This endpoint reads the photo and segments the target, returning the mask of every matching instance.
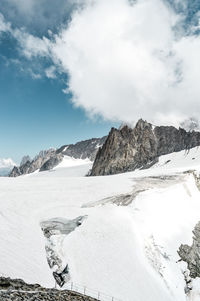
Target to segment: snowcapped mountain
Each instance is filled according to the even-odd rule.
[[[84,160],[87,159],[93,161],[100,146],[102,146],[105,141],[106,137],[100,138],[94,138],[87,140],[78,142],[75,144],[64,145],[58,149],[50,148],[49,150],[41,151],[33,160],[28,156],[24,156],[19,167],[15,166],[12,170],[9,176],[11,177],[15,177],[26,174],[32,173],[36,171],[42,171],[49,170],[53,168],[63,161],[63,157],[67,156],[71,157],[75,159],[80,159]]]
[[[41,151],[33,160],[28,156],[24,156],[19,167],[15,166],[11,172],[9,177],[14,177],[38,171],[50,170],[62,162],[63,158],[67,156],[77,159],[89,159],[90,161],[94,161],[91,172],[91,176],[114,174],[134,170],[137,168],[148,168],[158,161],[159,156],[195,147],[200,145],[200,131],[194,131],[197,127],[195,120],[191,118],[189,121],[185,122],[184,126],[187,127],[188,131],[182,128],[178,129],[172,126],[155,126],[141,119],[137,123],[135,127],[131,127],[127,125],[123,125],[118,129],[112,128],[108,136],[100,138],[93,138],[88,140],[77,142],[76,144],[64,145],[58,149],[50,149],[45,151]]]
[[[12,169],[14,165],[15,166],[16,165],[14,161],[10,158],[6,158],[8,159],[0,159],[0,176],[8,176],[8,175]]]
[[[187,131],[182,128],[178,129],[172,126],[155,126],[141,119],[140,119],[134,128],[131,128],[126,125],[119,129],[112,128],[103,146],[98,150],[91,173],[92,176],[115,174],[134,170],[138,168],[148,168],[156,163],[159,157],[163,155],[183,150],[187,150],[200,145],[200,132],[196,131]]]
[[[22,279],[29,283],[38,283],[46,287],[53,287],[61,275],[65,282],[63,288],[71,287],[72,282],[75,290],[85,287],[88,294],[97,297],[96,292],[101,292],[108,295],[107,299],[100,294],[99,300],[112,300],[112,296],[120,300],[129,301],[135,300],[144,301],[199,301],[200,291],[200,277],[193,278],[190,272],[190,266],[179,257],[181,245],[192,245],[193,230],[200,219],[200,198],[199,183],[200,161],[200,149],[196,147],[189,150],[171,153],[160,157],[155,165],[145,170],[137,170],[121,174],[102,177],[84,177],[91,167],[91,162],[67,157],[56,167],[49,171],[34,173],[16,178],[0,178],[0,228],[0,263],[2,275]]]

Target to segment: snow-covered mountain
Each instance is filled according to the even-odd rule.
[[[94,138],[78,142],[75,144],[64,145],[57,149],[51,148],[47,150],[38,152],[40,153],[32,159],[28,156],[23,156],[20,166],[15,166],[12,170],[9,176],[11,177],[15,177],[26,174],[32,173],[36,171],[42,171],[49,170],[53,168],[63,161],[64,157],[67,156],[71,157],[75,159],[84,159],[82,160],[88,159],[92,161],[94,160],[97,152],[100,146],[102,146],[105,141],[106,137],[100,138]]]
[[[158,161],[159,156],[179,151],[186,149],[190,149],[196,146],[200,146],[200,131],[194,131],[195,121],[194,119],[190,119],[185,125],[190,126],[188,131],[182,128],[178,129],[172,126],[155,126],[141,119],[136,124],[134,128],[127,125],[123,125],[118,129],[112,128],[108,136],[100,138],[93,138],[88,140],[77,142],[76,144],[64,145],[56,150],[52,148],[45,151],[41,151],[33,160],[28,156],[23,157],[20,166],[15,166],[11,172],[9,177],[14,177],[34,172],[38,170],[43,171],[50,170],[59,164],[65,156],[68,156],[77,159],[89,159],[90,161],[94,161],[91,172],[91,176],[114,174],[134,170],[138,168],[148,168]]]
[[[29,283],[38,283],[47,287],[53,287],[55,283],[55,278],[62,274],[66,282],[64,288],[71,286],[71,282],[87,288],[89,294],[94,294],[98,291],[125,301],[199,301],[200,295],[200,279],[189,276],[190,271],[184,261],[180,261],[179,251],[181,245],[192,245],[193,229],[200,219],[200,193],[199,188],[200,156],[200,149],[196,147],[189,150],[171,153],[160,157],[155,165],[145,170],[137,170],[121,174],[101,177],[84,177],[91,167],[91,162],[86,160],[74,159],[67,157],[56,167],[49,171],[34,173],[16,178],[0,178],[0,261],[1,273],[5,276],[22,279]],[[104,299],[100,294],[100,300],[112,300],[110,296]],[[73,287],[78,290],[78,285]]]
[[[0,159],[0,176],[8,176],[8,175],[12,169],[16,164],[11,158],[6,158],[8,159]]]
[[[154,126],[146,121],[140,119],[133,128],[126,125],[118,129],[112,128],[103,146],[98,151],[92,168],[91,175],[96,176],[114,174],[134,170],[138,168],[148,168],[156,163],[160,156],[183,150],[187,150],[200,145],[200,131],[187,131],[182,128],[178,129],[172,126]]]

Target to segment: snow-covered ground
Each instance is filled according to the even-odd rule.
[[[189,153],[183,152],[175,153],[161,157],[158,163],[150,169],[111,176],[97,177],[84,177],[91,167],[91,162],[85,161],[73,162],[68,158],[57,167],[51,171],[36,173],[16,178],[0,178],[0,273],[15,278],[21,278],[30,283],[39,283],[44,286],[50,287],[54,286],[55,282],[46,259],[45,245],[46,241],[40,226],[41,222],[51,220],[73,220],[80,216],[87,216],[80,226],[66,235],[60,234],[52,236],[52,241],[58,244],[56,248],[64,266],[68,263],[71,281],[108,294],[124,301],[196,301],[200,300],[200,281],[195,279],[193,292],[186,298],[184,290],[185,285],[183,272],[187,265],[178,262],[179,258],[177,251],[181,243],[192,244],[192,231],[195,225],[200,219],[200,193],[196,185],[192,173],[182,173],[187,170],[200,170],[200,149],[194,148]]]

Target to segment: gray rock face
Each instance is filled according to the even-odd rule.
[[[94,138],[76,143],[76,144],[65,145],[60,148],[55,152],[57,153],[61,153],[64,155],[71,156],[71,157],[84,159],[88,158],[92,161],[94,161],[96,154],[99,148],[99,147],[103,145],[106,139],[106,135],[105,137],[99,138]]]
[[[14,166],[12,170],[9,175],[9,177],[16,177],[22,175],[22,173],[20,169],[20,167]]]
[[[185,245],[181,245],[178,251],[178,253],[182,260],[186,262],[188,265],[188,269],[190,272],[190,277],[193,278],[200,277],[200,221],[195,227],[194,231],[193,232],[194,236],[193,238],[193,242],[192,246]]]
[[[18,167],[15,166],[12,170],[9,176],[12,177],[16,177],[22,175],[31,173],[41,168],[45,162],[55,155],[56,151],[55,149],[50,149],[46,151],[42,151],[31,161],[28,160],[23,164]]]
[[[60,163],[65,155],[73,157],[77,159],[78,158],[84,159],[88,158],[92,161],[94,160],[97,152],[100,146],[102,146],[106,139],[106,137],[101,138],[94,138],[76,143],[76,144],[65,145],[56,150],[54,149],[50,149],[45,151],[41,151],[32,161],[29,156],[25,156],[22,161],[19,167],[15,166],[12,170],[9,175],[11,177],[16,177],[22,175],[31,173],[37,170],[44,171],[52,169]]]
[[[32,161],[30,157],[30,156],[27,155],[23,157],[21,161],[20,166],[24,165],[24,163],[25,165],[27,161],[31,162]]]
[[[177,129],[172,126],[160,126],[154,127],[149,123],[139,119],[134,129],[125,126],[118,130],[114,128],[112,128],[103,146],[99,149],[91,171],[92,176],[115,174],[134,170],[138,168],[147,168],[157,162],[159,156],[191,148],[200,145],[200,132],[187,132],[182,128]]]
[[[51,169],[58,165],[62,160],[64,156],[63,155],[61,152],[60,154],[56,154],[51,157],[44,163],[40,169],[40,171],[46,171]]]
[[[26,284],[23,280],[19,279],[13,279],[2,277],[0,277],[0,301],[34,301],[38,300],[49,301],[64,301],[68,300],[73,301],[95,301],[95,299],[86,295],[81,294],[74,291],[64,290],[60,290],[48,288],[44,288],[37,284]]]

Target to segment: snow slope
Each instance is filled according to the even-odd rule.
[[[41,171],[40,173],[38,169],[34,174],[28,174],[32,176],[36,175],[38,177],[56,177],[72,177],[85,176],[92,167],[92,162],[88,159],[76,159],[72,157],[68,156],[64,156],[63,160],[54,168],[50,170],[42,172]],[[56,171],[56,175],[55,173]]]
[[[4,275],[20,278],[32,283],[38,282],[42,285],[52,287],[55,282],[46,259],[45,245],[46,241],[40,227],[41,222],[53,218],[74,219],[80,216],[88,216],[82,224],[67,235],[59,234],[52,237],[64,266],[68,264],[72,281],[108,294],[125,301],[183,301],[187,300],[194,301],[200,300],[200,284],[198,279],[194,281],[194,289],[187,298],[184,291],[185,285],[183,271],[187,267],[182,263],[176,263],[179,259],[177,251],[181,243],[192,244],[192,231],[195,225],[200,219],[200,193],[196,185],[192,173],[183,173],[184,171],[194,169],[200,171],[200,151],[197,147],[187,153],[183,152],[175,153],[161,157],[158,163],[150,169],[126,173],[113,176],[95,177],[84,177],[91,167],[91,163],[87,161],[70,163],[68,158],[52,171],[36,173],[16,178],[0,178],[0,272]],[[120,197],[120,206],[114,201]],[[131,201],[126,203],[128,197]]]

